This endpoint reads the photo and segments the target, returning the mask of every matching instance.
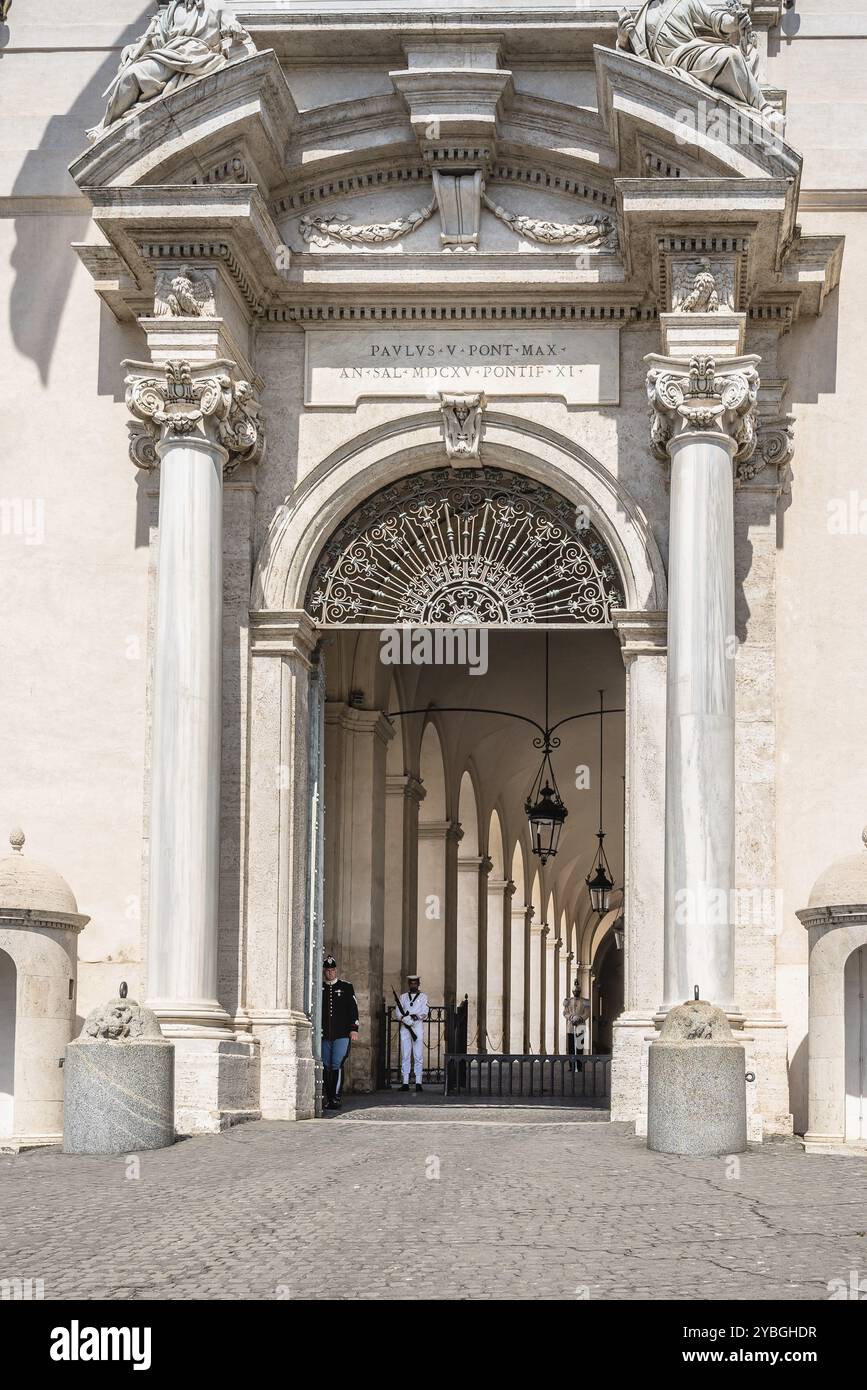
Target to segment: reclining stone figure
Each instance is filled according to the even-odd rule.
[[[123,50],[120,68],[104,95],[108,105],[101,123],[87,133],[92,141],[138,105],[170,92],[186,83],[220,69],[234,56],[250,55],[256,52],[252,39],[220,0],[170,0],[168,6],[155,15],[144,34]]]
[[[638,12],[622,11],[619,19],[617,47],[666,67],[677,69],[709,87],[758,112],[769,125],[776,127],[781,123],[781,116],[765,99],[758,80],[758,42],[748,12],[740,0],[646,0]]]

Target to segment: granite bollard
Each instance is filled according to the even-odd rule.
[[[174,1143],[174,1043],[163,1037],[157,1016],[126,996],[126,985],[122,985],[120,996],[89,1013],[80,1036],[66,1047],[64,1070],[64,1123],[63,1152],[71,1154],[113,1155],[163,1147]]]
[[[669,1010],[657,1039],[649,1047],[647,1148],[658,1152],[697,1156],[739,1153],[747,1149],[745,1047],[735,1040],[724,1011],[698,998]]]

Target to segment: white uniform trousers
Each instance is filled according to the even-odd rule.
[[[409,1030],[403,1023],[400,1027],[401,1070],[403,1084],[408,1084],[411,1066],[415,1074],[416,1084],[422,1084],[423,1052],[423,1030],[424,1026],[422,1021],[416,1021],[413,1026],[416,1037],[414,1042]]]

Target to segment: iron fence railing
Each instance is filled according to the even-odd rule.
[[[610,1097],[611,1055],[585,1055],[579,1058],[579,1068],[575,1067],[573,1058],[567,1055],[447,1053],[443,1060],[443,1096],[527,1097],[548,1096],[577,1100],[590,1099],[605,1101]]]

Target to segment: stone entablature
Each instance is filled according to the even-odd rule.
[[[210,278],[217,315],[253,320],[359,298],[412,303],[426,287],[447,296],[483,285],[485,301],[537,303],[541,292],[553,310],[685,312],[744,311],[785,331],[799,312],[816,312],[839,273],[841,239],[804,237],[795,226],[800,158],[760,122],[741,143],[711,129],[692,134],[677,123],[680,112],[698,115],[709,94],[660,66],[597,42],[593,49],[600,108],[579,118],[557,102],[515,94],[505,80],[491,96],[491,74],[505,78],[512,20],[502,18],[502,42],[486,47],[451,25],[446,13],[441,44],[414,49],[407,29],[407,68],[390,70],[397,89],[389,118],[375,97],[336,107],[317,107],[299,117],[276,53],[260,50],[135,108],[137,140],[125,139],[121,117],[71,169],[94,203],[96,221],[110,245],[79,248],[113,312],[124,318],[164,312],[167,281],[191,275],[203,295]],[[402,92],[436,89],[441,76],[466,94],[432,156],[428,131],[437,111],[419,134]],[[661,163],[647,158],[649,133],[655,131],[694,177],[650,177]],[[520,262],[539,262],[538,283],[529,294]],[[492,133],[480,154],[478,120]],[[584,14],[578,14],[574,34],[588,36]],[[260,31],[251,15],[248,28],[258,45]],[[540,141],[538,132],[547,122],[551,139]]]

